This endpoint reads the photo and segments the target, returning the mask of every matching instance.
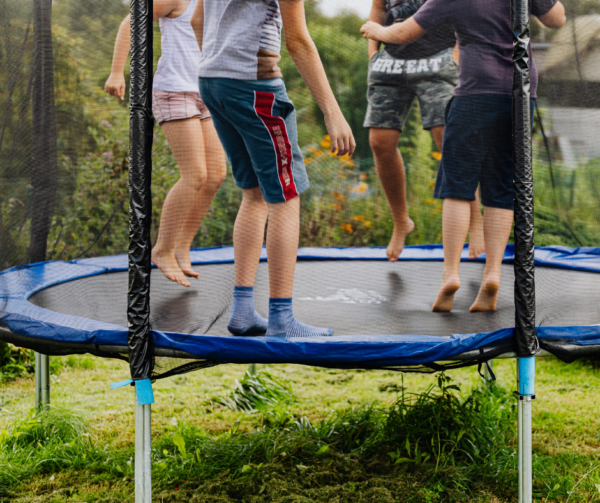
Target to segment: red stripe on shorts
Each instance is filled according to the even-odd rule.
[[[282,187],[285,200],[290,200],[298,195],[293,176],[292,165],[292,149],[284,119],[280,117],[273,116],[273,107],[275,99],[275,95],[270,93],[255,91],[255,102],[254,107],[257,114],[269,132],[272,140],[276,156],[278,175]]]

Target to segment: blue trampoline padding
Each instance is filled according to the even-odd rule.
[[[293,363],[324,366],[337,365],[362,367],[413,366],[451,359],[465,352],[511,344],[513,339],[513,327],[487,333],[458,334],[447,337],[419,335],[339,336],[328,338],[294,339],[260,337],[244,338],[229,336],[206,336],[153,331],[155,347],[183,350],[202,359],[235,363]],[[0,273],[0,319],[13,333],[53,341],[86,344],[127,346],[128,329],[124,327],[81,317],[60,314],[32,305],[27,299],[35,293],[50,286],[104,273],[127,270],[127,256],[118,256],[78,260],[71,262],[46,262],[13,268]],[[548,247],[536,249],[536,264],[592,272],[600,272],[600,248],[585,248]],[[538,334],[540,340],[550,343],[557,342],[582,346],[600,345],[600,325],[579,327],[539,327]],[[299,258],[307,260],[386,260],[384,248],[305,248],[299,250]],[[233,251],[231,247],[194,250],[191,257],[194,264],[233,263]],[[443,260],[443,250],[440,245],[406,247],[401,260]],[[513,258],[513,249],[510,245],[505,254],[505,261],[510,262]]]

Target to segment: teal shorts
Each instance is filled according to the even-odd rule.
[[[285,202],[297,196],[309,188],[309,183],[302,154],[298,144],[295,108],[288,97],[282,79],[259,80],[251,81],[220,78],[199,78],[199,86],[201,95],[212,116],[214,125],[224,149],[229,159],[236,184],[243,189],[260,187],[264,200],[269,203]]]

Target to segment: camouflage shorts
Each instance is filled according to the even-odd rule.
[[[427,130],[445,124],[445,109],[458,82],[458,66],[453,59],[449,48],[429,58],[413,60],[396,59],[383,50],[375,54],[369,62],[368,91],[368,106],[364,127],[402,130],[414,100],[418,98],[421,112],[423,128]]]

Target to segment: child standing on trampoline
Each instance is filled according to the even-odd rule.
[[[460,287],[459,269],[462,251],[469,227],[471,202],[479,183],[481,190],[481,200],[484,206],[484,235],[486,254],[486,264],[479,293],[469,311],[495,311],[498,297],[502,262],[512,227],[513,215],[512,102],[513,62],[513,36],[511,28],[511,6],[509,1],[489,0],[429,0],[414,16],[403,22],[386,28],[372,22],[366,23],[361,30],[365,37],[391,43],[405,43],[416,40],[428,32],[443,24],[452,24],[456,31],[460,54],[459,84],[454,92],[454,97],[447,111],[446,127],[443,140],[443,152],[434,195],[444,200],[443,213],[444,272],[441,286],[432,311],[451,312],[455,293]],[[564,8],[558,0],[530,0],[531,11],[546,27],[559,28],[566,21]],[[537,86],[537,71],[530,53],[531,73],[531,96],[535,99]]]
[[[353,153],[355,146],[353,135],[332,93],[316,48],[307,30],[303,0],[205,0],[197,5],[192,22],[202,54],[198,70],[200,91],[212,114],[215,126],[230,161],[236,184],[242,189],[243,199],[234,227],[235,282],[234,297],[228,330],[235,335],[248,335],[266,332],[267,336],[308,337],[333,335],[331,329],[315,327],[296,321],[292,309],[292,295],[299,235],[300,194],[310,187],[298,142],[295,108],[287,96],[279,67],[282,26],[285,31],[286,48],[324,114],[332,148],[340,156]],[[270,289],[269,322],[255,312],[253,287],[264,239],[267,218],[269,223],[266,236]]]
[[[159,19],[161,34],[161,55],[153,83],[153,115],[160,125],[181,171],[181,177],[166,197],[163,207],[158,237],[152,252],[152,261],[167,278],[186,287],[191,287],[187,277],[200,277],[192,268],[190,258],[190,248],[198,229],[226,175],[225,155],[217,137],[209,112],[198,92],[196,66],[200,53],[190,22],[197,0],[154,0],[154,20]],[[123,73],[130,47],[130,15],[120,25],[115,46],[111,74],[105,85],[106,92],[123,100],[125,93],[125,81]]]
[[[369,129],[369,138],[374,157],[375,166],[390,207],[394,225],[393,233],[386,251],[389,261],[397,261],[404,248],[406,238],[413,232],[415,225],[409,216],[406,192],[406,180],[404,161],[398,146],[400,137],[414,100],[418,98],[423,129],[430,131],[437,148],[441,153],[445,121],[445,109],[458,82],[456,39],[453,26],[448,24],[428,33],[417,41],[407,44],[385,44],[384,50],[380,51],[381,41],[369,39],[368,104],[364,125]],[[400,22],[414,15],[427,0],[373,0],[370,20],[389,25]],[[478,196],[471,204],[471,216],[469,252],[470,258],[478,258],[484,251],[483,221]]]

